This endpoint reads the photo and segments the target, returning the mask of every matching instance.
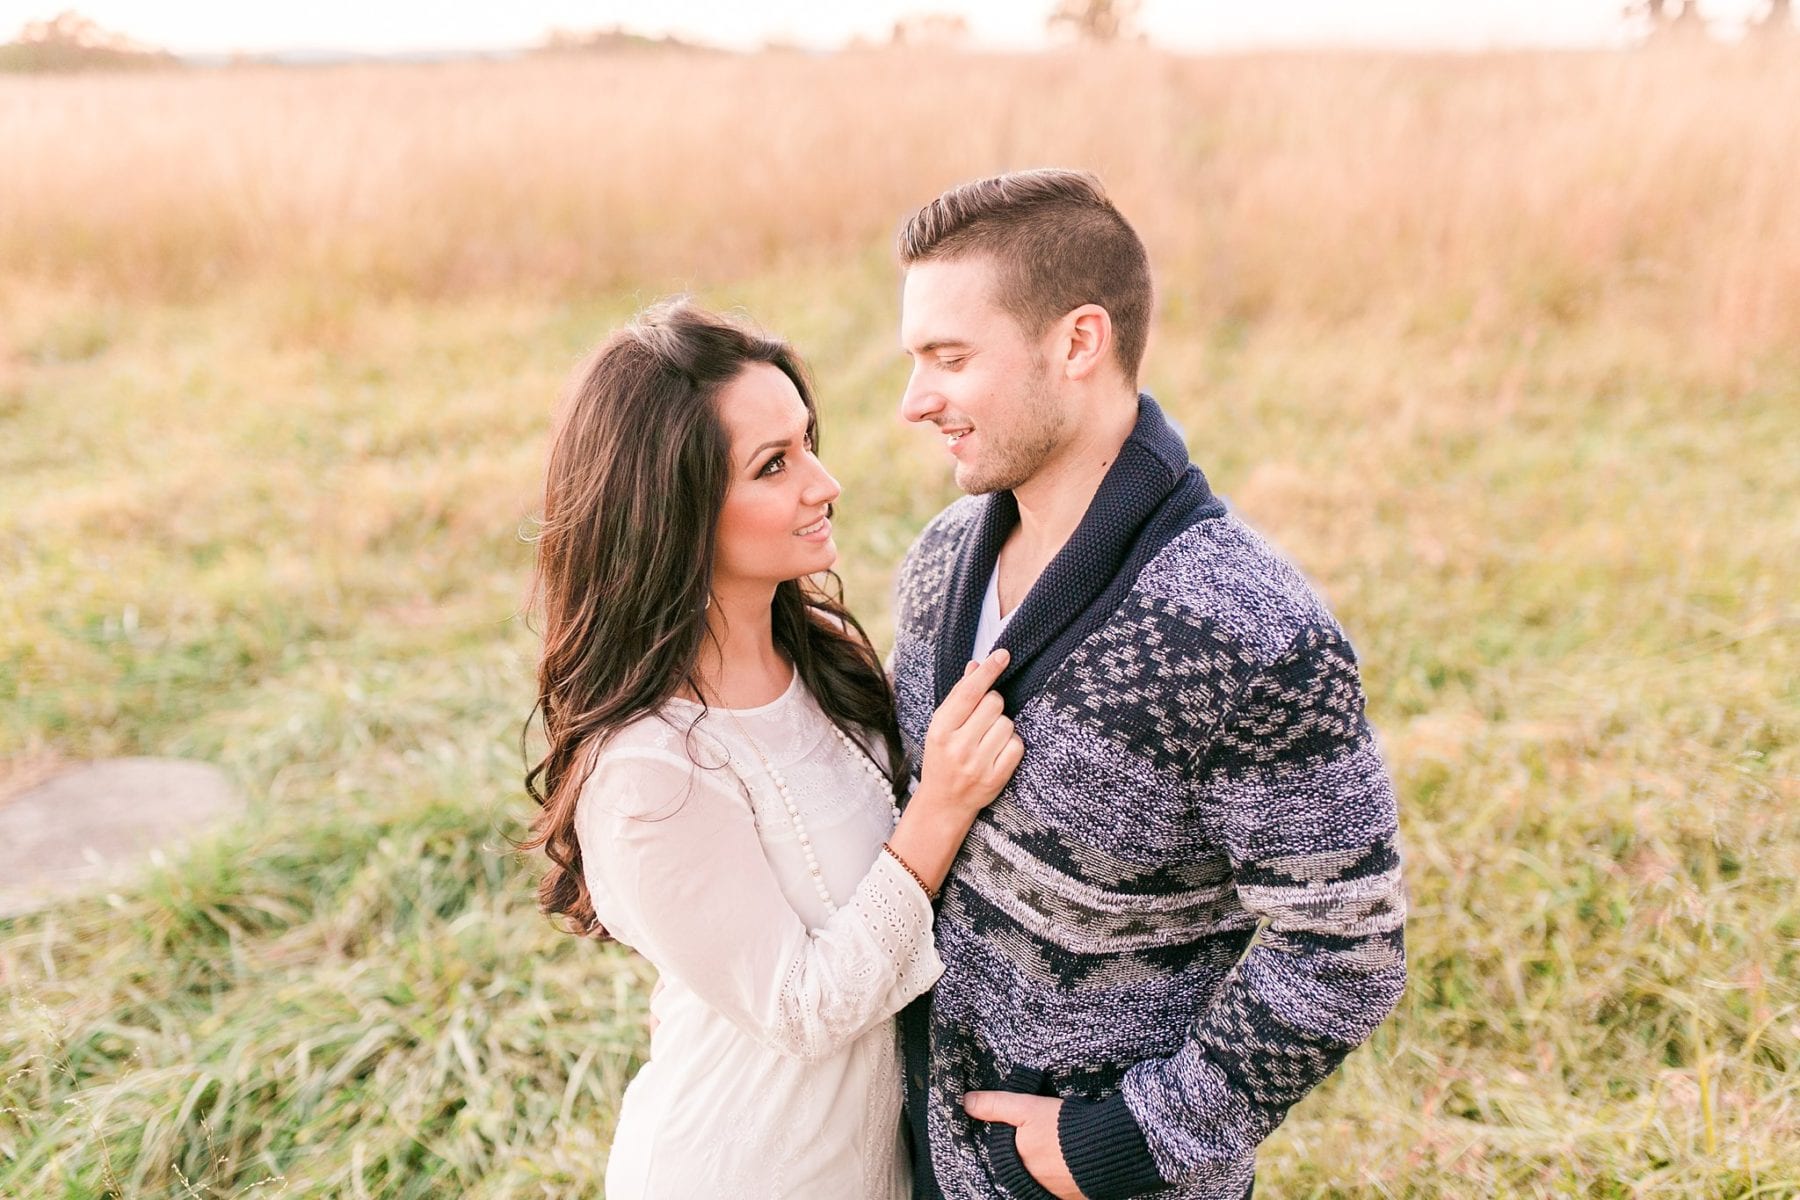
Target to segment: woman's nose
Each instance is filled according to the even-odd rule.
[[[835,479],[822,465],[818,463],[815,477],[809,481],[804,498],[810,504],[827,504],[836,500],[841,493],[841,487]]]

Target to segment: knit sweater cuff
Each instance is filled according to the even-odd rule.
[[[1127,1107],[1122,1091],[1098,1103],[1066,1097],[1059,1113],[1058,1136],[1063,1158],[1082,1194],[1090,1200],[1122,1200],[1167,1186],[1155,1166],[1139,1123]]]

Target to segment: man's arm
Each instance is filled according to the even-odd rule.
[[[1311,628],[1242,687],[1220,732],[1196,764],[1195,782],[1209,834],[1230,858],[1239,897],[1266,924],[1197,1019],[1176,1055],[1132,1066],[1119,1093],[1102,1102],[1065,1101],[1058,1115],[1058,1143],[1074,1180],[1090,1200],[1126,1198],[1246,1155],[1388,1015],[1404,989],[1403,898],[1394,793],[1364,715],[1364,698],[1352,650],[1335,630]]]

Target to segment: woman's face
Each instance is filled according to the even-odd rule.
[[[740,584],[772,585],[832,568],[838,556],[826,510],[842,490],[814,455],[808,435],[809,413],[796,387],[785,373],[771,364],[752,363],[718,393],[716,401],[730,444],[730,484],[720,516],[714,576],[715,588],[722,590]]]

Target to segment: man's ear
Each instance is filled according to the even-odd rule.
[[[1064,337],[1058,341],[1066,353],[1061,367],[1066,378],[1076,381],[1089,379],[1112,355],[1113,330],[1110,315],[1103,307],[1095,304],[1086,304],[1071,310],[1063,319]]]

